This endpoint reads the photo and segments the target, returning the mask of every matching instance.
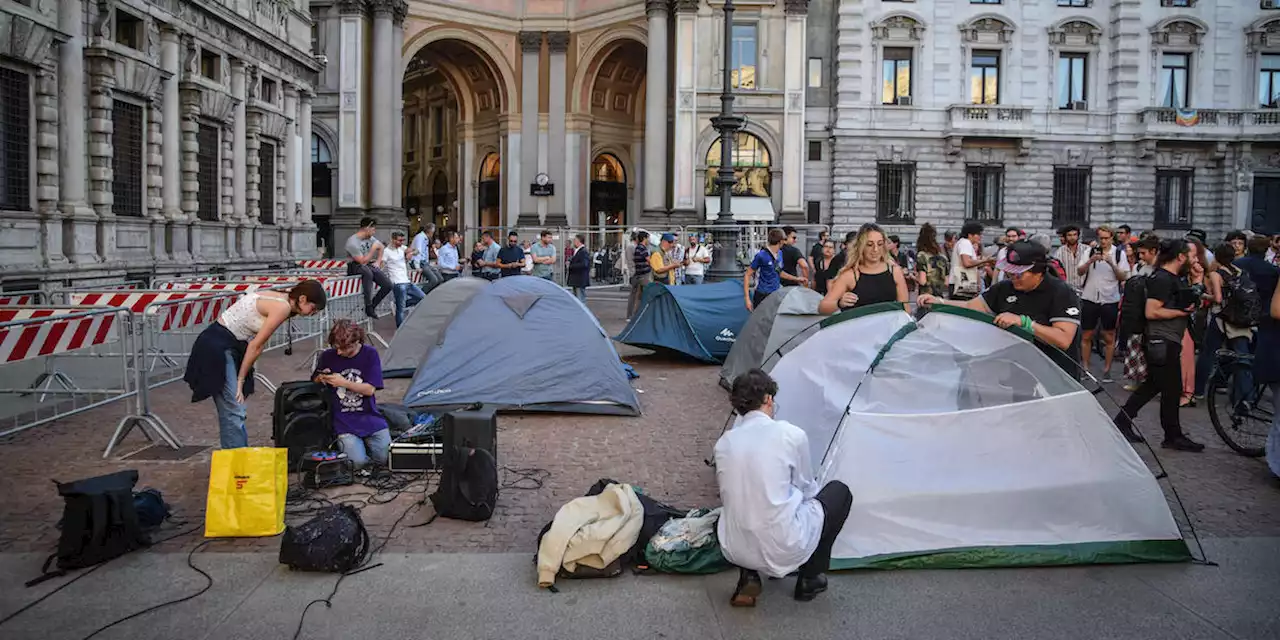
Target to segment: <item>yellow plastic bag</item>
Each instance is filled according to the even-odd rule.
[[[281,448],[253,447],[217,450],[213,452],[207,502],[205,537],[261,537],[279,535],[285,529],[284,516],[288,490],[287,449]]]

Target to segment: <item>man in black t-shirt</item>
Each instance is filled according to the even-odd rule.
[[[498,262],[501,263],[501,277],[508,277],[521,275],[522,270],[524,266],[524,251],[520,245],[517,232],[510,232],[508,238],[508,244],[498,251]]]
[[[817,278],[817,266],[823,258],[823,248],[829,236],[829,231],[820,231],[818,235],[818,240],[812,247],[808,256],[808,261],[809,273],[815,282]]]
[[[1016,242],[1011,245],[1003,258],[995,266],[1006,274],[1005,279],[992,286],[981,296],[965,301],[949,301],[930,294],[921,295],[916,301],[923,306],[942,304],[963,307],[994,315],[994,323],[1003,328],[1020,326],[1033,334],[1036,339],[1035,344],[1072,377],[1079,377],[1078,349],[1073,350],[1079,327],[1080,304],[1078,296],[1063,282],[1056,278],[1046,277],[1047,253],[1039,244],[1028,242]]]
[[[1156,271],[1145,280],[1146,300],[1144,309],[1147,321],[1142,347],[1146,356],[1147,376],[1131,395],[1114,419],[1116,426],[1130,442],[1141,442],[1142,438],[1133,428],[1132,418],[1156,395],[1160,395],[1160,419],[1164,434],[1163,448],[1196,452],[1204,450],[1204,445],[1191,440],[1181,431],[1179,410],[1182,391],[1181,347],[1191,314],[1198,302],[1194,293],[1184,285],[1179,275],[1187,266],[1189,259],[1188,243],[1180,238],[1160,241]]]
[[[807,283],[809,279],[809,269],[802,251],[795,246],[797,235],[795,228],[790,226],[781,228],[785,235],[785,239],[781,249],[781,254],[783,266],[780,275],[782,286],[797,286]]]

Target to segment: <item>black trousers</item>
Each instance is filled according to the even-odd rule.
[[[372,312],[392,290],[392,284],[387,276],[377,267],[367,264],[362,265],[353,261],[348,264],[348,275],[360,275],[362,280],[362,289],[366,310]],[[375,295],[374,288],[375,283],[378,288]]]
[[[1166,442],[1183,436],[1180,424],[1179,406],[1182,394],[1182,377],[1180,356],[1181,341],[1166,340],[1168,352],[1164,362],[1156,364],[1144,341],[1143,348],[1147,355],[1147,376],[1138,388],[1132,393],[1120,412],[1113,420],[1118,427],[1132,427],[1130,416],[1134,416],[1150,401],[1157,395],[1160,395],[1160,419]]]
[[[842,481],[832,481],[823,486],[815,498],[822,506],[824,511],[824,522],[818,546],[810,557],[799,569],[800,576],[810,578],[825,572],[830,564],[832,549],[835,540],[842,529],[849,515],[852,499],[850,489]]]

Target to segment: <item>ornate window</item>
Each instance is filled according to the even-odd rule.
[[[1151,29],[1152,51],[1154,58],[1153,69],[1156,76],[1156,93],[1153,97],[1154,104],[1167,108],[1188,108],[1192,102],[1195,54],[1202,42],[1206,29],[1197,23],[1183,19],[1171,19]]]
[[[1075,19],[1066,21],[1048,29],[1051,54],[1057,59],[1053,83],[1054,106],[1059,109],[1070,110],[1088,110],[1094,82],[1092,66],[1099,60],[1099,47],[1102,36],[1102,29],[1087,21]]]
[[[914,75],[916,54],[920,48],[925,28],[913,18],[901,15],[894,15],[872,25],[873,39],[876,43],[881,70],[880,89],[880,103],[886,105],[910,106],[913,102],[913,90],[918,80]]]
[[[625,183],[625,172],[620,161],[613,155],[609,153],[602,153],[597,155],[591,166],[591,181],[598,182]]]
[[[0,209],[7,210],[28,211],[32,209],[30,180],[31,160],[31,144],[30,125],[31,109],[30,78],[28,74],[0,66]]]
[[[276,180],[276,144],[264,141],[260,142],[259,153],[259,200],[260,222],[264,225],[273,225],[277,223],[275,219],[277,195],[275,186]]]
[[[1161,169],[1156,172],[1155,212],[1154,223],[1155,228],[1170,228],[1179,229],[1190,228],[1192,223],[1192,190],[1194,171],[1190,169]]]
[[[972,104],[979,104],[992,105],[999,104],[1000,73],[1001,63],[999,51],[991,51],[982,50],[973,52],[971,59],[970,82],[970,96]]]
[[[112,211],[115,215],[138,217],[143,216],[144,119],[142,106],[115,99],[112,110],[113,182],[113,198]]]
[[[1257,72],[1257,96],[1259,107],[1266,109],[1280,109],[1280,19],[1271,19],[1270,21],[1247,29],[1248,50],[1255,61]],[[1280,9],[1280,1],[1274,7]]]
[[[771,177],[769,152],[761,140],[753,134],[739,131],[735,135],[732,161],[736,182],[732,189],[732,195],[766,197],[770,196]],[[720,195],[720,188],[715,181],[721,162],[721,145],[719,139],[712,142],[706,158],[706,195]]]
[[[220,184],[219,173],[219,152],[221,133],[219,128],[212,125],[201,123],[197,133],[197,188],[198,218],[203,221],[215,222],[219,220]]]
[[[1161,64],[1159,78],[1160,106],[1168,108],[1187,108],[1190,102],[1190,54],[1184,53],[1162,53],[1161,58]]]
[[[982,17],[960,26],[964,49],[969,69],[969,103],[993,105],[1001,102],[1001,76],[1003,59],[1008,55],[1008,49],[1013,39],[1014,27],[996,16]]]
[[[1004,171],[1003,165],[968,165],[966,169],[966,219],[989,223],[999,224],[1002,218],[1003,183]]]

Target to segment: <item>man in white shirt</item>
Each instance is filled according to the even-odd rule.
[[[437,265],[445,282],[457,278],[461,271],[459,260],[458,248],[460,241],[460,235],[452,229],[446,229],[446,242],[437,253]]]
[[[739,418],[736,424],[720,438],[715,447],[716,472],[723,509],[716,529],[725,558],[740,567],[740,577],[730,605],[753,607],[763,588],[759,572],[779,579],[799,569],[794,596],[799,601],[809,601],[828,587],[824,573],[829,564],[833,544],[848,517],[852,499],[849,487],[836,480],[819,489],[812,465],[812,455],[805,431],[787,422],[775,420],[777,385],[762,369],[752,369],[734,380],[730,399]]]
[[[1086,272],[1082,269],[1072,268],[1076,265],[1080,265],[1090,257],[1090,250],[1080,242],[1080,229],[1074,225],[1068,225],[1060,228],[1058,232],[1063,244],[1052,254],[1065,268],[1067,277],[1066,281],[1078,296],[1082,291]]]
[[[1088,371],[1095,331],[1100,325],[1104,344],[1104,359],[1103,382],[1112,382],[1110,371],[1113,361],[1122,282],[1129,276],[1130,269],[1122,249],[1114,244],[1115,232],[1111,227],[1104,225],[1096,229],[1098,245],[1083,253],[1074,270],[1083,273],[1084,280],[1081,295],[1081,335],[1082,364]]]
[[[954,288],[951,297],[957,300],[968,300],[977,297],[984,289],[981,270],[989,267],[997,262],[995,257],[983,257],[981,253],[983,226],[976,222],[969,222],[963,226],[952,257],[952,284]]]
[[[391,246],[385,248],[382,253],[382,269],[391,283],[395,309],[395,324],[398,329],[404,321],[406,308],[411,308],[420,302],[425,296],[419,287],[410,281],[408,269],[409,262],[415,257],[415,251],[405,245],[406,236],[403,232],[395,231],[391,237]]]
[[[698,236],[689,235],[689,247],[686,253],[690,263],[685,269],[686,283],[691,284],[702,284],[705,279],[706,270],[712,259],[712,249],[699,241]]]

